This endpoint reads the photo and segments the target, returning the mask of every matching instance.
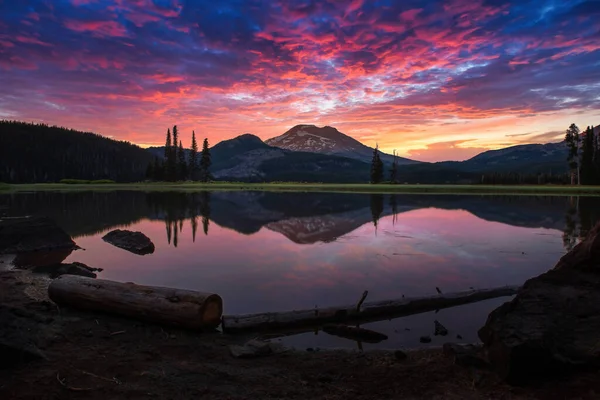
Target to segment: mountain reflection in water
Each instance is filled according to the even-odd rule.
[[[599,218],[600,198],[573,197],[351,194],[340,193],[204,192],[163,192],[116,191],[112,192],[52,192],[0,194],[0,210],[10,216],[41,215],[51,217],[70,234],[85,251],[44,256],[45,263],[60,256],[67,262],[78,261],[104,270],[97,277],[121,281],[215,292],[222,296],[226,314],[281,311],[355,303],[363,290],[369,290],[369,301],[412,296],[434,295],[436,286],[445,292],[523,284],[526,280],[549,269]],[[452,332],[446,338],[433,338],[431,345],[439,345],[460,335],[467,342],[477,341],[476,330],[482,326],[488,313],[508,298],[500,298],[474,304],[364,325],[389,335],[389,340],[365,348],[382,347],[419,346],[418,336],[433,334],[433,320],[438,320]],[[156,251],[153,255],[139,256],[104,243],[101,238],[108,230],[124,228],[143,232],[156,244]],[[310,333],[284,339],[287,343],[310,347],[353,347],[347,340],[326,335]],[[35,264],[39,258],[21,256],[14,261],[22,266]]]
[[[376,228],[380,218],[392,215],[395,222],[402,218],[402,214],[413,210],[433,208],[448,210],[464,210],[483,220],[521,227],[562,230],[565,248],[570,249],[600,218],[600,197],[491,196],[455,195],[400,195],[378,194],[310,193],[245,192],[241,191],[221,192],[148,192],[133,191],[91,192],[47,192],[23,193],[0,195],[0,205],[9,216],[28,215],[42,215],[51,217],[75,238],[129,225],[144,219],[164,221],[166,226],[166,241],[177,247],[184,224],[190,224],[192,240],[195,241],[199,226],[204,235],[208,235],[211,221],[218,225],[246,235],[254,234],[263,228],[280,233],[297,244],[329,243],[371,221]]]

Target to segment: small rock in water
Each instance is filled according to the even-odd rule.
[[[400,350],[396,350],[394,353],[394,356],[396,360],[404,360],[408,357],[406,353]]]
[[[457,339],[461,340],[464,338],[459,334],[457,334],[456,337]]]
[[[448,331],[439,321],[435,320],[434,322],[435,328],[435,336],[444,336],[448,335]]]
[[[309,348],[306,349],[307,352],[313,352],[314,350],[314,349],[309,347]]]
[[[420,342],[423,343],[431,343],[432,340],[430,336],[421,336],[420,338]]]
[[[151,240],[147,236],[140,232],[134,232],[126,230],[121,230],[117,229],[110,232],[102,238],[105,242],[109,243],[115,246],[140,255],[150,254],[154,252],[155,247]]]

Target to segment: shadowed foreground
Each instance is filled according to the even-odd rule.
[[[101,314],[82,313],[68,309],[59,309],[45,299],[45,281],[21,271],[1,271],[0,276],[0,304],[14,316],[21,318],[23,332],[35,332],[33,338],[47,359],[35,360],[0,370],[0,398],[21,399],[130,399],[207,398],[216,399],[275,398],[372,399],[387,398],[470,399],[597,398],[600,391],[599,373],[584,373],[563,382],[554,381],[528,388],[512,388],[502,383],[491,373],[457,366],[439,350],[408,352],[408,359],[398,360],[391,352],[306,351],[302,349],[255,359],[236,359],[230,355],[228,345],[245,341],[250,338],[231,337],[217,334],[201,334],[158,326]]]

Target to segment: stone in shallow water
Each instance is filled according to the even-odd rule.
[[[17,218],[0,218],[0,254],[14,254],[37,251],[48,251],[58,249],[75,249],[76,245],[69,235],[57,225],[51,219],[43,217],[21,217]]]
[[[503,378],[512,383],[524,383],[567,371],[576,367],[600,363],[600,224],[587,236],[587,238],[561,259],[555,268],[535,278],[528,280],[513,300],[500,306],[490,314],[484,327],[480,329],[479,335],[484,344],[491,365]]]
[[[155,247],[151,240],[147,236],[140,232],[136,232],[125,230],[121,230],[117,229],[110,232],[103,237],[103,240],[115,246],[140,255],[150,254],[154,252]]]

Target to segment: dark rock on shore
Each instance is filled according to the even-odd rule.
[[[587,237],[570,252],[561,258],[555,268],[535,278],[528,280],[513,300],[501,306],[490,314],[484,327],[480,329],[479,336],[484,343],[488,358],[493,368],[510,383],[520,384],[572,370],[576,367],[595,365],[600,364],[600,269],[600,224]]]
[[[489,367],[489,365],[484,359],[479,356],[481,350],[481,346],[469,345],[461,345],[453,343],[445,343],[443,346],[443,351],[446,356],[453,358],[455,364],[464,367],[471,367],[479,369],[485,369]]]
[[[35,337],[39,335],[36,320],[28,316],[19,315],[14,311],[20,311],[0,304],[0,327],[1,331],[0,338],[0,368],[11,367],[23,362],[37,360],[46,358],[43,352],[38,348]]]
[[[147,236],[140,232],[136,232],[125,230],[118,230],[118,229],[110,232],[103,237],[103,240],[115,246],[140,255],[150,254],[154,252],[155,247],[151,240]]]
[[[103,270],[100,268],[93,268],[79,262],[72,262],[74,263],[61,264],[57,264],[50,266],[41,266],[33,268],[33,272],[47,274],[53,279],[59,276],[67,274],[70,275],[76,275],[94,278],[98,277],[95,272]]]
[[[78,247],[68,234],[57,225],[51,219],[43,217],[20,217],[18,218],[0,218],[0,254],[21,253],[37,251],[49,251],[59,249],[74,249]]]

